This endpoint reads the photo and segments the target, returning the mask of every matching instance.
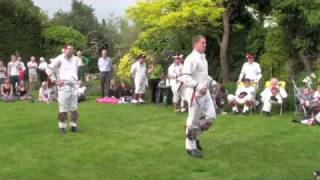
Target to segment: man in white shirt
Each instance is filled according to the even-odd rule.
[[[169,66],[168,71],[168,77],[170,80],[170,84],[173,95],[173,103],[175,108],[175,112],[185,112],[186,110],[186,108],[184,106],[184,100],[182,94],[183,83],[178,80],[178,78],[182,75],[183,65],[182,60],[183,56],[182,54],[178,54],[174,56],[173,55],[174,62]]]
[[[103,55],[99,58],[98,62],[98,66],[100,73],[100,78],[101,92],[101,96],[103,97],[107,96],[108,98],[110,94],[110,82],[112,74],[113,67],[112,63],[112,59],[111,58],[107,56],[107,50],[105,49],[103,49],[101,53]]]
[[[77,87],[78,79],[77,73],[78,71],[77,59],[73,55],[73,47],[70,45],[65,45],[64,49],[64,53],[55,58],[48,66],[46,71],[50,79],[53,83],[57,85],[58,89],[58,96],[59,108],[58,121],[59,119],[58,125],[61,133],[65,135],[65,130],[67,127],[67,123],[66,123],[69,111],[71,115],[70,127],[72,132],[77,132],[77,128],[78,112],[77,113],[78,105],[78,91]]]
[[[36,59],[33,55],[30,59],[30,60],[27,64],[28,69],[29,81],[29,92],[31,92],[34,88],[35,84],[37,80],[37,71],[38,65],[36,61]]]
[[[239,76],[238,83],[240,83],[245,77],[245,79],[249,79],[251,82],[252,83],[256,83],[256,88],[258,88],[259,81],[261,80],[262,76],[262,72],[259,64],[255,62],[254,61],[254,56],[250,54],[248,54],[247,53],[246,58],[248,62],[244,63],[242,67],[241,72]]]
[[[48,66],[48,63],[46,62],[44,57],[40,57],[40,62],[38,68],[39,77],[40,81],[40,84],[42,84],[42,82],[47,81],[47,77],[46,70]]]
[[[253,104],[256,91],[254,87],[252,86],[250,86],[250,80],[248,79],[243,79],[244,85],[245,86],[237,88],[235,95],[228,95],[227,99],[228,99],[229,104],[232,108],[232,112],[237,114],[238,112],[239,114],[238,105],[244,105],[242,113],[245,114],[249,112],[249,107]]]
[[[131,66],[131,70],[130,71],[131,75],[134,80],[135,89],[133,98],[132,103],[144,103],[144,96],[148,82],[147,71],[147,69],[145,61],[146,56],[144,55],[139,55],[136,62]]]
[[[192,52],[185,60],[183,68],[183,73],[180,79],[184,84],[185,86],[184,90],[185,96],[188,100],[189,109],[188,114],[186,125],[186,132],[185,147],[189,155],[196,158],[202,158],[201,148],[199,139],[200,137],[200,133],[209,129],[213,122],[216,117],[216,114],[213,101],[209,91],[209,86],[210,88],[212,82],[212,78],[208,74],[208,65],[207,60],[204,53],[206,49],[206,39],[203,35],[199,35],[194,37],[192,42],[193,48]]]
[[[272,103],[273,104],[283,104],[284,101],[288,96],[286,92],[283,88],[279,86],[279,83],[277,79],[276,78],[272,78],[270,82],[271,82],[271,87],[267,88],[263,91],[261,93],[261,100],[263,104],[262,108],[262,112],[264,112],[267,116],[271,116]]]
[[[10,81],[12,85],[13,89],[13,92],[16,96],[16,88],[19,81],[19,70],[22,66],[20,62],[17,60],[17,56],[14,54],[11,55],[11,60],[8,64],[7,70],[8,74],[9,78],[10,76]]]
[[[77,56],[75,57],[77,57],[78,65],[78,79],[82,81],[84,80],[85,68],[86,64],[88,63],[88,59],[82,55],[82,51],[78,50],[77,52]]]

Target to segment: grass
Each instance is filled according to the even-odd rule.
[[[312,179],[312,171],[320,168],[320,159],[319,128],[301,126],[291,123],[292,114],[280,116],[276,115],[270,118],[256,114],[248,117],[228,115],[219,116],[215,127],[208,132],[202,135],[202,145],[204,149],[204,159],[194,159],[187,156],[184,147],[184,127],[186,114],[175,114],[170,107],[147,105],[106,105],[96,104],[93,99],[80,104],[79,134],[68,133],[64,136],[58,134],[56,116],[57,104],[48,104],[18,102],[6,104],[0,102],[0,179],[46,179],[50,180],[63,179],[148,179],[184,179],[197,180],[201,179],[250,180],[295,180]]]

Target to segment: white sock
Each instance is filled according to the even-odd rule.
[[[72,120],[70,123],[71,128],[72,127],[77,127],[77,123],[73,122]]]
[[[237,106],[235,106],[231,109],[235,112],[238,112],[238,110]]]
[[[58,127],[61,128],[66,128],[66,123],[62,122],[59,121],[58,123]]]
[[[185,145],[187,150],[195,150],[196,148],[196,141],[194,140],[190,140],[187,138],[186,137]]]

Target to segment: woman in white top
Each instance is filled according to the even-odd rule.
[[[15,96],[16,94],[15,95],[16,92],[16,87],[19,81],[19,71],[21,68],[21,64],[17,59],[17,55],[13,54],[12,54],[10,58],[11,58],[11,60],[8,64],[7,70],[9,78],[13,88],[13,92]]]
[[[36,61],[36,59],[33,55],[30,59],[30,60],[27,64],[28,69],[29,81],[29,92],[31,92],[33,88],[34,90],[35,83],[37,80],[37,71],[38,65]]]

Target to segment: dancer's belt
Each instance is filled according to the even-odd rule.
[[[76,86],[78,83],[74,81],[65,80],[61,80],[63,81],[63,86],[68,86],[72,88]]]

